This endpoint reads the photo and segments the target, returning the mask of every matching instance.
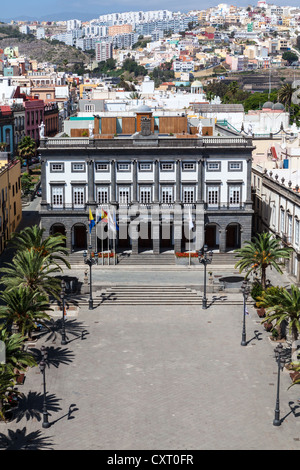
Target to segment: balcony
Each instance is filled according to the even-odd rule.
[[[87,204],[79,204],[67,203],[64,203],[60,204],[48,204],[41,206],[47,210],[52,211],[70,211],[85,212],[87,209]]]

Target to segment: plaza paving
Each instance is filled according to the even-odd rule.
[[[49,357],[46,374],[47,394],[50,428],[42,429],[42,377],[38,367],[28,370],[24,384],[19,388],[25,393],[13,421],[0,425],[0,448],[18,449],[119,450],[232,450],[300,450],[300,385],[287,390],[291,383],[288,372],[281,373],[280,402],[282,424],[278,427],[273,426],[277,379],[277,365],[274,358],[273,346],[255,311],[249,306],[247,318],[247,347],[241,347],[242,323],[242,305],[230,305],[230,293],[224,305],[212,304],[206,311],[199,306],[170,305],[162,306],[100,306],[91,311],[82,306],[76,315],[67,319],[68,344],[62,347],[60,334],[43,336],[34,347],[38,351],[43,343],[48,347]],[[181,281],[185,282],[185,272],[181,271]],[[288,278],[284,276],[280,282],[289,283]],[[150,283],[153,273],[144,278]],[[132,276],[138,277],[138,273],[132,270]],[[173,279],[174,273],[170,272],[168,279]]]

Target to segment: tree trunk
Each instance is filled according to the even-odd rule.
[[[261,281],[262,289],[265,290],[266,288],[266,268],[263,266],[262,265],[261,272]]]

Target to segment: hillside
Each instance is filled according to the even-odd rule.
[[[1,24],[0,27],[0,48],[13,47],[18,46],[20,56],[25,56],[30,58],[39,62],[50,62],[54,64],[61,65],[67,61],[68,64],[82,63],[87,64],[90,60],[90,56],[82,51],[70,46],[68,46],[58,41],[52,42],[48,40],[37,40],[34,36],[21,34],[18,29],[10,26]]]

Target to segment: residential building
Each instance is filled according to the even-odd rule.
[[[111,42],[100,41],[95,43],[95,53],[96,61],[98,62],[105,61],[113,57],[113,47]]]
[[[22,218],[21,189],[21,164],[19,160],[9,161],[8,154],[5,152],[0,152],[0,254],[5,249],[6,245],[10,238],[12,233],[15,232]]]

